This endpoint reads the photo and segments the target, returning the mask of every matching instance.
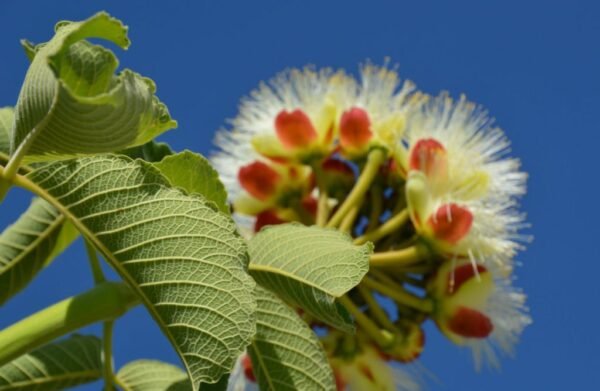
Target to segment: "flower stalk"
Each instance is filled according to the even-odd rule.
[[[370,265],[374,267],[393,267],[413,265],[427,259],[424,255],[421,247],[417,245],[414,245],[403,249],[376,253],[372,254],[370,260]]]
[[[327,227],[333,228],[338,226],[343,220],[346,215],[350,212],[353,207],[358,206],[378,173],[379,169],[385,158],[385,153],[382,149],[376,148],[371,151],[367,157],[367,161],[362,172],[350,193],[327,224]]]
[[[425,313],[431,313],[433,310],[433,302],[428,299],[420,298],[404,290],[399,284],[395,284],[392,286],[377,281],[367,276],[361,281],[364,285],[389,297],[399,304],[413,308]]]
[[[378,228],[359,237],[354,240],[354,243],[358,245],[363,244],[369,241],[375,242],[399,229],[406,223],[409,221],[409,214],[407,209],[402,210],[402,211],[391,218]]]

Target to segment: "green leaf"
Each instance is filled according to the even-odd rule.
[[[215,382],[222,374],[231,370],[235,360],[250,342],[255,330],[254,316],[255,302],[253,294],[254,282],[246,272],[247,258],[245,242],[236,232],[235,225],[229,216],[215,210],[214,204],[197,195],[189,195],[170,187],[169,183],[152,164],[122,156],[109,155],[76,159],[46,164],[24,178],[19,176],[16,183],[40,194],[70,219],[77,228],[102,254],[139,296],[181,357],[195,386],[201,382]]]
[[[39,271],[59,254],[79,235],[69,224],[65,224],[65,218],[57,210],[44,200],[35,198],[25,213],[13,224],[5,229],[0,236],[0,305],[22,289],[32,280]]]
[[[335,391],[336,387],[332,371],[326,355],[320,342],[308,325],[298,316],[296,312],[272,293],[261,287],[257,286],[256,290],[257,300],[257,333],[248,351],[252,360],[254,373],[261,390],[272,390]]]
[[[13,123],[14,117],[14,109],[10,107],[0,108],[0,154],[8,155],[10,151],[10,135]]]
[[[30,62],[32,62],[35,56],[39,50],[41,48],[45,45],[43,44],[37,45],[28,40],[24,39],[23,38],[20,42],[23,49],[26,55]]]
[[[209,200],[213,201],[222,212],[229,213],[229,206],[227,203],[227,194],[225,189],[219,178],[217,171],[212,167],[207,159],[200,155],[187,150],[186,151],[166,157],[155,165],[174,187],[178,187],[190,194],[200,194]]]
[[[229,373],[221,377],[218,382],[214,383],[202,383],[199,388],[199,391],[224,391],[228,390],[229,377]],[[235,389],[231,390],[232,391],[239,391],[241,390]]]
[[[250,262],[249,269],[251,274],[260,284],[274,292],[290,303],[301,307],[317,318],[333,326],[348,332],[353,332],[352,319],[344,308],[334,299],[341,296],[357,285],[368,271],[370,255],[372,251],[371,243],[360,246],[353,245],[350,236],[339,231],[316,227],[308,227],[294,223],[267,227],[252,238],[249,246]]]
[[[123,48],[128,48],[127,28],[119,21],[102,12],[82,22],[62,22],[57,25],[55,35],[47,44],[26,46],[28,55],[34,55],[23,85],[16,108],[16,125],[11,137],[11,152],[27,156],[26,162],[50,160],[76,155],[116,151],[132,146],[144,144],[159,134],[177,125],[170,117],[167,108],[154,96],[155,86],[152,81],[126,69],[117,76],[113,73],[119,65],[115,55],[109,50],[85,41],[86,38],[101,38],[112,42]]]
[[[120,153],[130,157],[134,159],[138,158],[144,160],[148,162],[159,162],[167,156],[171,155],[174,153],[168,144],[163,142],[156,142],[154,140],[140,146],[133,147],[120,152]]]
[[[177,366],[159,361],[153,360],[137,360],[127,364],[119,370],[116,376],[120,388],[124,391],[192,391],[192,386],[186,373]]]
[[[0,368],[0,391],[56,391],[97,380],[101,377],[101,342],[96,336],[86,336],[74,335],[66,339],[46,345],[20,357]]]

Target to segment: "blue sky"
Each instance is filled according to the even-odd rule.
[[[513,141],[513,154],[521,158],[525,170],[530,173],[529,193],[523,201],[536,240],[519,257],[518,284],[527,291],[534,323],[525,332],[514,359],[505,359],[500,373],[485,371],[475,375],[468,352],[454,347],[429,328],[426,350],[420,363],[434,376],[426,376],[428,390],[530,390],[595,389],[598,382],[594,369],[600,368],[600,338],[598,334],[599,252],[593,245],[598,237],[599,208],[593,204],[598,194],[598,102],[600,95],[600,4],[593,1],[430,1],[426,2],[390,1],[179,1],[163,2],[135,1],[29,1],[3,0],[0,4],[0,106],[14,104],[28,64],[18,42],[23,37],[38,43],[50,39],[55,22],[62,19],[82,19],[103,8],[129,25],[133,45],[128,52],[118,52],[122,64],[156,80],[159,95],[181,126],[161,138],[177,148],[209,153],[214,131],[235,114],[239,98],[282,69],[312,64],[355,70],[366,58],[381,63],[386,56],[399,64],[402,77],[411,79],[428,94],[447,89],[454,97],[462,93],[486,107]],[[44,306],[87,289],[93,284],[80,242],[39,275],[30,288],[0,309],[1,328]],[[115,351],[117,367],[134,358],[158,358],[177,363],[177,357],[144,310],[138,307],[119,321],[116,328]],[[5,202],[14,206],[0,212],[0,227],[14,220],[29,202],[26,193],[13,191]],[[99,383],[79,390],[98,390]]]

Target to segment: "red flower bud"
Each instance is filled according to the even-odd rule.
[[[284,110],[279,113],[275,120],[275,127],[276,133],[280,141],[285,148],[290,149],[303,148],[308,146],[317,139],[318,135],[309,118],[302,110],[297,109],[291,112]]]
[[[274,210],[270,209],[259,213],[256,217],[254,228],[254,232],[259,232],[264,226],[271,225],[276,225],[285,223],[286,221],[280,218]]]
[[[252,363],[250,357],[246,354],[245,354],[242,359],[242,364],[244,372],[246,379],[250,381],[255,383],[256,382],[256,378],[253,372]]]
[[[238,179],[242,187],[250,194],[256,198],[263,201],[268,199],[276,193],[278,181],[280,180],[280,175],[270,166],[260,161],[256,161],[245,166],[241,167],[238,173]]]
[[[454,314],[448,321],[448,328],[453,332],[461,336],[469,338],[485,338],[493,331],[493,324],[489,317],[479,311],[465,307],[459,307]]]
[[[343,149],[357,150],[365,147],[372,137],[371,125],[369,117],[366,111],[360,108],[355,107],[343,113],[340,122],[340,143]]]
[[[438,239],[443,240],[451,244],[455,244],[468,234],[473,222],[473,215],[469,210],[456,204],[453,203],[440,206],[434,215],[430,216],[428,220],[428,224],[431,228],[435,237]]]
[[[446,175],[447,167],[447,162],[446,151],[443,145],[433,138],[419,140],[412,148],[409,159],[409,169],[421,171],[427,176],[438,175]]]
[[[476,276],[476,274],[481,274],[488,271],[483,265],[477,264],[474,266],[469,263],[466,264],[460,265],[453,269],[453,273],[448,275],[447,280],[447,293],[452,294],[458,291],[463,284],[468,281],[472,278]]]

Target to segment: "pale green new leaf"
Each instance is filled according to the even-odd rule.
[[[332,371],[322,346],[315,334],[293,309],[284,303],[274,294],[258,285],[256,289],[257,303],[257,333],[248,351],[251,357],[253,370],[261,390],[272,390],[335,391],[336,387]]]
[[[20,357],[0,368],[0,391],[56,391],[97,380],[101,377],[101,342],[96,336],[86,336],[74,335],[66,339],[46,345]]]
[[[26,161],[51,160],[68,156],[116,151],[132,146],[144,144],[166,130],[176,126],[164,105],[154,96],[155,86],[152,81],[129,70],[124,70],[117,77],[114,73],[118,66],[118,62],[112,51],[90,43],[85,38],[101,38],[112,42],[123,48],[128,48],[127,28],[119,21],[102,12],[82,22],[62,22],[57,25],[55,35],[47,44],[25,47],[29,57],[34,56],[23,85],[16,108],[15,130],[11,135],[11,153],[28,154]]]
[[[37,273],[72,242],[78,234],[59,212],[47,202],[36,197],[28,208],[15,223],[5,229],[0,236],[0,305],[22,289],[34,278]]]
[[[14,116],[14,112],[13,108],[9,107],[0,108],[0,154],[7,156],[10,152],[10,135],[13,123]]]
[[[200,194],[209,200],[213,201],[222,212],[229,213],[229,207],[227,203],[227,193],[222,183],[220,182],[218,173],[210,164],[207,159],[200,155],[187,150],[180,153],[166,157],[155,165],[170,182],[173,186],[181,188],[190,194]]]
[[[254,315],[255,301],[253,296],[254,282],[246,272],[247,257],[245,242],[236,232],[235,225],[229,216],[215,210],[214,204],[197,195],[188,195],[170,186],[169,182],[149,163],[121,156],[110,155],[76,159],[46,164],[27,176],[22,185],[43,194],[46,199],[73,221],[74,225],[90,240],[139,296],[178,352],[188,371],[195,386],[201,382],[215,382],[222,374],[231,370],[236,359],[249,343],[255,331]]]
[[[153,360],[138,360],[129,363],[122,367],[116,375],[118,383],[122,391],[192,391],[192,386],[186,373],[177,366],[159,361]]]
[[[353,245],[350,236],[339,231],[316,227],[308,227],[294,223],[267,227],[252,238],[249,247],[250,260],[249,271],[260,284],[274,292],[291,304],[299,306],[317,318],[333,326],[349,332],[353,331],[353,324],[348,312],[334,299],[341,296],[357,285],[368,271],[370,255],[372,251],[371,243],[360,246]]]

